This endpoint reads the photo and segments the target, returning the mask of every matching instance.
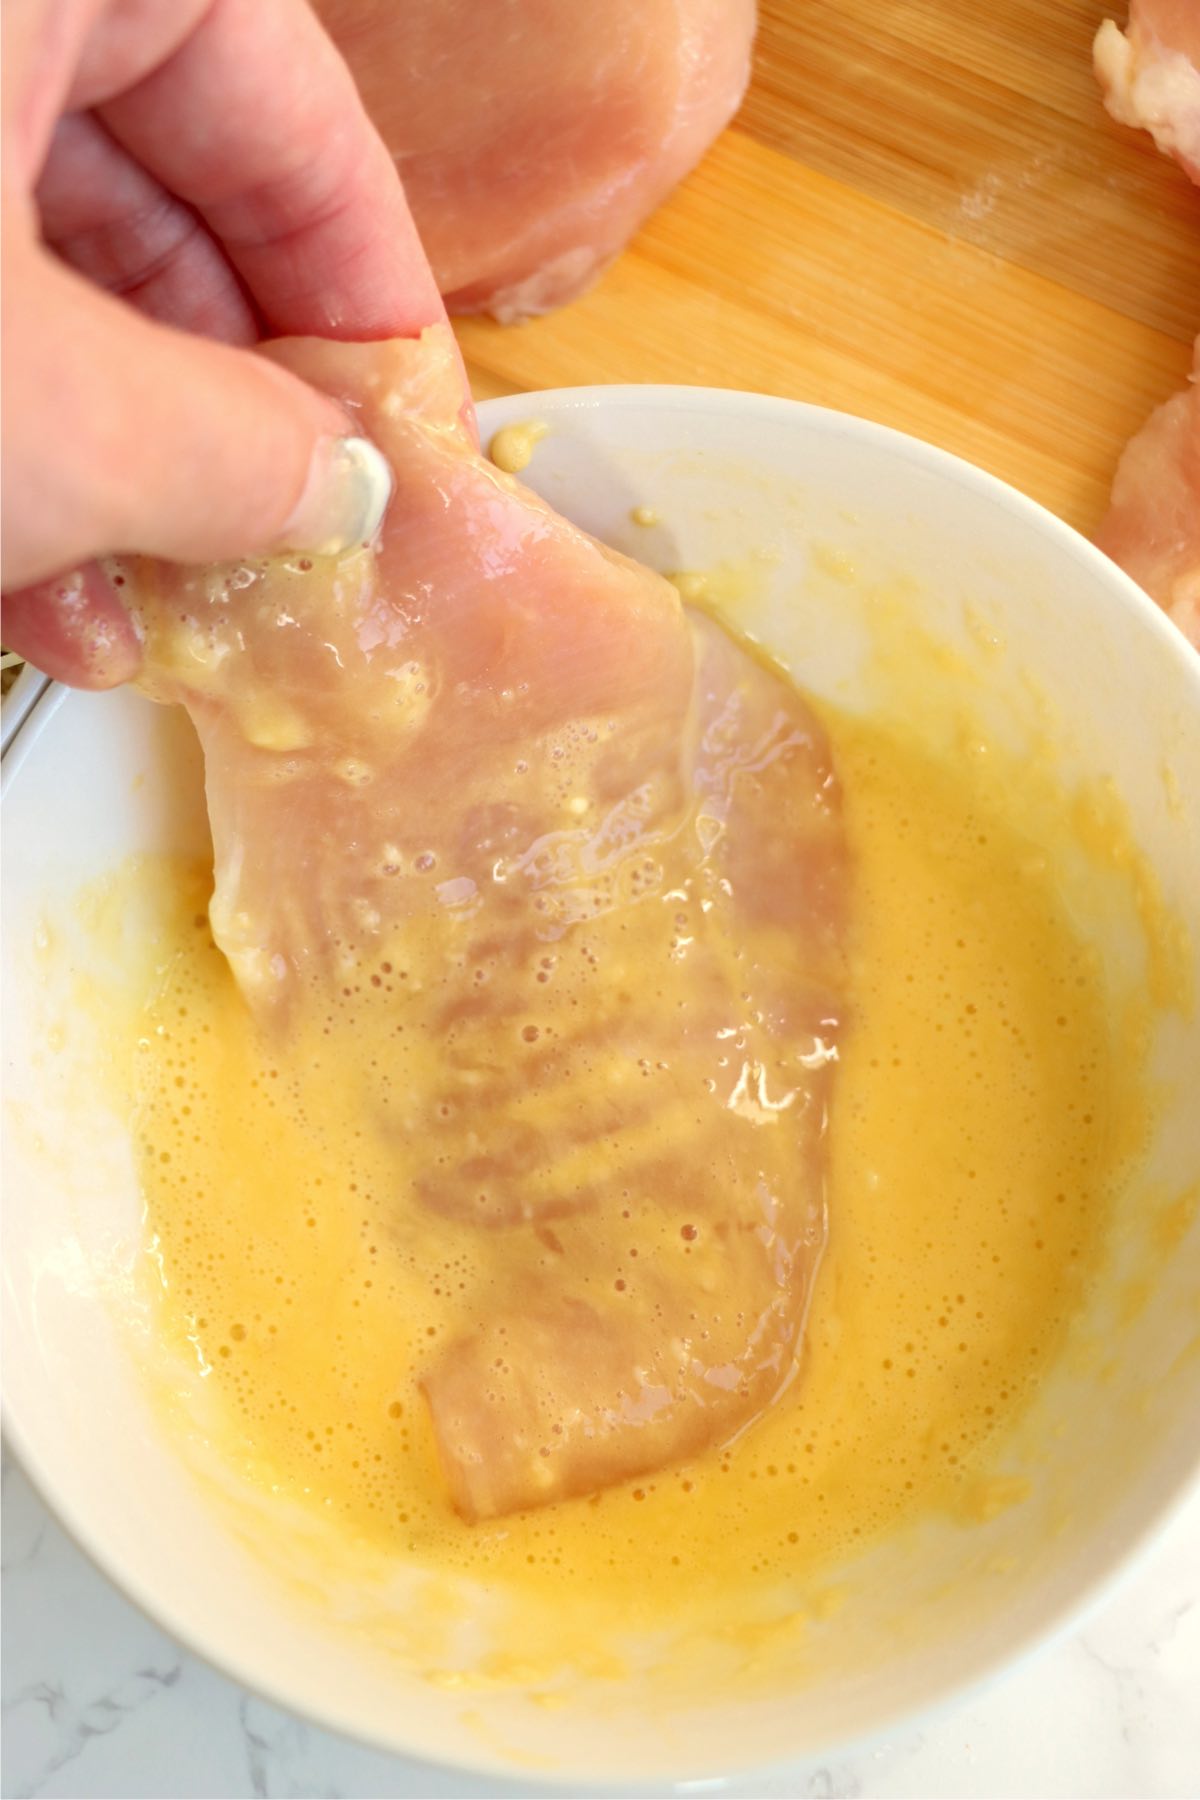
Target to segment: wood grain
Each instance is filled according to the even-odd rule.
[[[737,122],[595,288],[570,309],[518,328],[463,320],[459,333],[477,395],[607,381],[670,381],[769,391],[857,412],[935,441],[1002,475],[1087,531],[1099,518],[1120,446],[1150,408],[1183,382],[1200,313],[1200,199],[1180,172],[1104,114],[1090,73],[1090,41],[1105,5],[1095,0],[765,0],[752,87]]]

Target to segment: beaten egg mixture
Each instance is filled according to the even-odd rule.
[[[627,1619],[664,1617],[688,1595],[743,1596],[785,1574],[820,1573],[921,1514],[979,1519],[1022,1498],[1022,1483],[997,1473],[996,1450],[1059,1346],[1103,1243],[1120,1110],[1130,1085],[1095,958],[1073,928],[1047,860],[966,762],[940,758],[888,728],[823,710],[840,780],[854,885],[849,994],[828,1124],[828,1236],[814,1286],[797,1377],[735,1441],[604,1492],[470,1524],[451,1505],[420,1383],[438,1349],[478,1320],[481,1239],[431,1215],[415,1230],[396,1194],[395,1152],[364,1114],[356,1069],[388,1057],[382,1009],[358,1015],[352,1034],[308,1023],[286,1054],[264,1050],[207,924],[208,868],[174,869],[172,955],[138,1026],[137,1138],[158,1329],[203,1382],[206,1433],[249,1483],[319,1515],[340,1539],[553,1602],[568,1577],[573,1595]],[[633,1280],[652,1225],[632,1216],[614,1281]],[[680,1253],[721,1265],[700,1234],[677,1245]]]

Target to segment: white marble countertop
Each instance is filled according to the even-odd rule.
[[[3,1472],[3,1729],[0,1791],[4,1796],[139,1797],[313,1796],[356,1797],[502,1795],[524,1791],[389,1757],[308,1726],[241,1690],[175,1644],[122,1598],[60,1531],[14,1461],[5,1456]],[[1007,1797],[1189,1797],[1200,1794],[1200,1494],[1080,1631],[1031,1659],[986,1693],[923,1726],[823,1764],[798,1766],[745,1784],[691,1784],[688,1791],[753,1796]]]

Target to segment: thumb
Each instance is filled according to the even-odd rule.
[[[382,457],[352,436],[353,425],[341,408],[285,370],[249,352],[170,329],[84,282],[37,246],[6,259],[4,310],[4,584],[25,585],[105,553],[140,552],[187,562],[215,561],[280,548],[334,550],[374,532],[386,504],[390,479]]]

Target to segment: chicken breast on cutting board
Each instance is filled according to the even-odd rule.
[[[1133,0],[1127,29],[1123,33],[1114,20],[1104,21],[1095,38],[1094,61],[1109,112],[1120,122],[1149,131],[1162,152],[1176,156],[1194,179],[1200,181],[1200,9],[1195,0]]]
[[[607,0],[600,6],[569,5],[553,0],[313,0],[317,10],[349,62],[368,107],[397,162],[422,239],[451,313],[487,312],[504,322],[546,312],[576,297],[622,249],[635,230],[697,162],[737,109],[747,84],[755,22],[754,0]]]
[[[1200,649],[1200,338],[1190,386],[1157,409],[1124,451],[1114,479],[1110,508],[1095,541],[1156,599],[1195,645]],[[1134,0],[1125,33],[1111,19],[1102,25],[1095,40],[1095,65],[1109,112],[1121,122],[1148,130],[1161,150],[1176,157],[1195,181],[1200,182],[1200,7],[1195,0]]]
[[[1196,647],[1200,650],[1200,384],[1200,339],[1192,384],[1158,408],[1124,450],[1114,479],[1109,509],[1095,537],[1099,546],[1119,563],[1163,608]]]

